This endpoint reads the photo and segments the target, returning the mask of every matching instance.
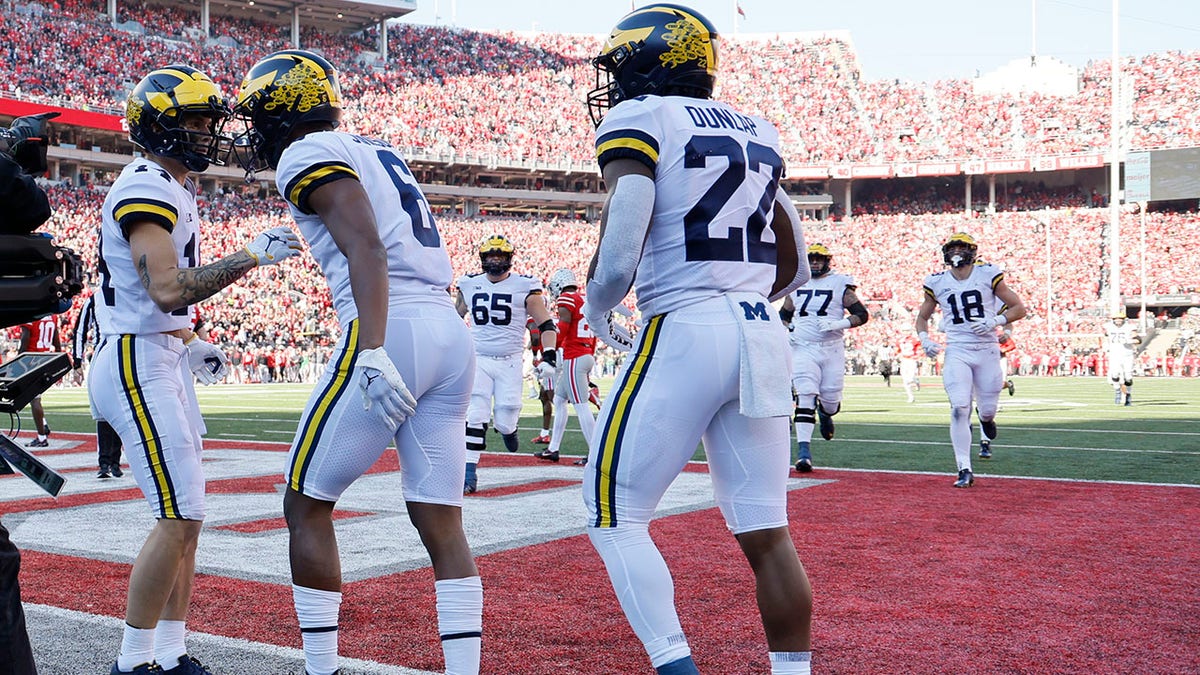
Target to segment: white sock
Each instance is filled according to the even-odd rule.
[[[178,663],[180,658],[186,654],[185,637],[185,621],[160,620],[156,626],[154,640],[154,656],[157,663],[165,669],[174,668]]]
[[[120,653],[117,661],[118,669],[124,671],[131,671],[139,665],[146,663],[152,663],[154,660],[155,628],[143,629],[136,628],[126,623],[124,629]]]
[[[771,675],[810,675],[811,669],[811,651],[804,652],[770,652],[769,657],[771,665]]]
[[[655,668],[687,656],[691,653],[676,612],[673,579],[661,554],[650,537],[647,524],[640,523],[614,528],[587,528],[589,538],[604,562],[609,577],[627,619],[646,650],[652,664]]]
[[[440,580],[435,582],[436,603],[439,633],[446,666],[446,675],[477,675],[480,671],[483,597],[481,577],[473,577]]]
[[[569,411],[566,398],[554,398],[551,439],[548,449],[549,452],[555,452],[559,450],[569,415]]]
[[[293,597],[299,624],[301,629],[306,668],[310,675],[330,675],[338,669],[338,617],[342,596],[340,592],[322,590],[303,587],[293,584]]]
[[[957,470],[971,469],[971,452],[972,438],[970,422],[970,407],[951,408],[951,415],[950,434],[957,465]]]
[[[587,401],[573,405],[586,443],[590,446],[590,441],[595,425],[595,419]]]
[[[540,436],[545,437],[550,435],[550,430],[547,428],[542,428],[541,431]]]

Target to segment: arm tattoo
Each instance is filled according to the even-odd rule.
[[[146,255],[142,255],[138,262],[138,270],[140,279],[142,284],[145,289],[149,290],[151,282],[147,266],[147,259]]]
[[[254,258],[242,250],[209,264],[198,267],[181,269],[177,273],[177,281],[182,288],[181,299],[185,305],[197,303],[214,295],[239,279],[255,266]]]

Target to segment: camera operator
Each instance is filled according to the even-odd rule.
[[[59,113],[42,113],[16,119],[8,130],[0,130],[0,214],[0,234],[28,234],[50,218],[51,211],[47,195],[34,181],[34,176],[46,170],[46,143],[44,129],[46,120],[56,117]],[[20,597],[19,581],[20,553],[10,540],[8,531],[0,523],[0,675],[27,675],[36,673]]]

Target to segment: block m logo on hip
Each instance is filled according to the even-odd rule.
[[[767,321],[771,320],[766,303],[760,302],[754,304],[744,301],[740,301],[739,304],[743,310],[747,321],[760,320]]]

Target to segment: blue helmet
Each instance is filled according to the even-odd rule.
[[[645,95],[678,95],[699,98],[710,98],[715,85],[717,68],[717,31],[709,21],[697,12],[678,5],[657,3],[632,11],[618,22],[592,64],[596,71],[596,86],[588,95],[589,114],[597,127],[607,110],[625,100]]]

